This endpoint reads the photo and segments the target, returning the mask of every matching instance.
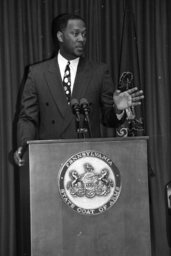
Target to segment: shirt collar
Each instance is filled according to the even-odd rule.
[[[58,53],[57,59],[58,57],[58,62],[61,63],[66,66],[68,62],[69,61],[60,54],[60,50]],[[74,66],[73,67],[78,65],[78,64],[80,57],[76,58],[72,60],[69,60],[70,62],[70,66]]]

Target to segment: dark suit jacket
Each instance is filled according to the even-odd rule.
[[[21,107],[18,124],[18,144],[21,145],[28,140],[41,139],[60,139],[77,138],[77,135],[75,125],[75,117],[72,112],[71,108],[67,103],[66,97],[63,88],[59,68],[57,62],[57,57],[53,58],[53,59],[31,66],[24,88],[21,103]],[[81,58],[78,66],[77,73],[73,90],[72,97],[77,99],[86,98],[91,103],[90,122],[91,120],[92,137],[100,137],[100,122],[110,127],[115,127],[124,121],[118,121],[113,108],[113,98],[114,86],[106,64],[98,64],[93,62],[89,62]]]

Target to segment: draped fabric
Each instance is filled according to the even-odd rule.
[[[129,2],[125,2],[124,18],[123,23],[122,36],[121,41],[120,56],[119,71],[118,90],[124,91],[132,88],[137,86],[140,91],[141,88],[140,70],[139,65],[139,58],[137,44],[137,40],[135,24],[133,11],[131,6]],[[144,134],[143,119],[143,109],[142,104],[141,106],[131,107],[127,109],[127,117],[125,121],[121,126],[116,129],[116,136],[123,137],[132,136],[141,136]]]
[[[152,252],[152,256],[167,256],[171,255],[171,250],[168,245],[168,238],[167,233],[169,228],[168,223],[169,215],[166,207],[165,186],[171,179],[171,137],[170,133],[171,129],[171,73],[169,69],[171,65],[171,15],[171,2],[166,0],[71,0],[0,0],[0,7],[0,126],[0,237],[0,255],[5,256],[18,256],[17,239],[18,214],[17,210],[18,204],[19,187],[18,183],[19,177],[19,172],[15,167],[12,161],[12,152],[15,148],[16,142],[16,115],[20,93],[19,93],[24,81],[28,65],[50,58],[54,51],[51,36],[51,23],[53,18],[61,12],[74,12],[83,16],[87,22],[88,31],[87,50],[88,57],[95,60],[106,62],[109,66],[116,88],[118,83],[122,28],[123,22],[125,2],[129,1],[135,18],[135,25],[137,37],[137,46],[139,58],[139,65],[141,81],[141,86],[144,91],[145,96],[144,103],[144,113],[145,135],[149,136],[148,150],[149,168],[150,207]]]

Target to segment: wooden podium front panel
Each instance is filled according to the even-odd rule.
[[[59,141],[30,142],[29,146],[30,162],[30,194],[31,256],[104,256],[150,256],[151,254],[148,188],[147,153],[147,142],[145,138],[136,138],[138,139],[104,140],[98,140],[82,141],[78,140],[72,141]],[[108,210],[98,215],[82,215],[74,211],[64,203],[59,192],[58,181],[58,177],[61,166],[64,163],[73,155],[86,150],[95,150],[109,156],[120,172],[122,187],[120,195],[115,204]]]

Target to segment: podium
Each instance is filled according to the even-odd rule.
[[[135,138],[111,138],[79,140],[32,141],[29,142],[29,166],[30,198],[30,224],[31,246],[31,256],[121,256],[151,256],[151,248],[149,209],[148,175],[147,164],[147,137],[137,137]],[[112,170],[114,174],[102,175],[107,168]],[[82,165],[87,168],[83,173]],[[82,191],[82,194],[78,195],[78,191]],[[77,164],[76,161],[84,161]],[[91,203],[87,207],[87,201]],[[75,179],[74,173],[78,175]],[[70,174],[67,173],[70,167]],[[65,181],[65,174],[68,180]],[[92,158],[94,162],[90,162]]]

